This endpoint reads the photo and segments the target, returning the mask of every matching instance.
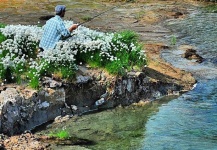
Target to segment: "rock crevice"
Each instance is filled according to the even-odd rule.
[[[142,101],[150,101],[166,95],[174,94],[183,89],[183,87],[177,84],[170,82],[164,82],[152,78],[146,75],[145,71],[143,72],[130,72],[126,75],[121,77],[108,76],[104,71],[90,69],[83,67],[80,71],[82,75],[77,75],[76,81],[74,83],[60,84],[52,84],[57,82],[47,78],[45,79],[50,81],[43,81],[47,83],[45,87],[38,91],[25,88],[15,87],[6,87],[1,91],[0,98],[1,105],[0,108],[1,113],[0,118],[0,132],[9,135],[19,134],[27,130],[31,130],[40,125],[54,119],[59,116],[72,115],[80,115],[101,109],[113,108],[119,105],[125,106]],[[103,78],[98,78],[99,76],[103,76]]]

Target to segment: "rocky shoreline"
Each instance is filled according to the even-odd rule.
[[[164,77],[165,81],[157,79],[157,76],[162,76],[152,69],[145,67],[143,72],[128,72],[126,76],[118,77],[109,75],[105,72],[101,70],[83,67],[80,66],[79,72],[74,83],[65,83],[56,81],[50,78],[45,78],[43,82],[45,86],[39,90],[33,90],[20,86],[9,87],[5,86],[1,92],[0,96],[1,106],[1,115],[0,119],[1,125],[0,131],[4,134],[11,136],[11,135],[20,134],[27,130],[31,130],[40,125],[54,119],[59,116],[74,115],[82,115],[94,111],[105,109],[114,108],[120,105],[127,106],[140,101],[151,101],[167,95],[179,95],[179,91],[190,90],[176,82],[180,82],[168,77]],[[187,81],[185,86],[191,87],[192,87],[195,82]],[[167,82],[171,80],[174,82]]]
[[[103,110],[113,108],[120,105],[127,106],[134,103],[138,103],[143,105],[147,102],[154,100],[167,95],[179,95],[179,92],[183,90],[189,90],[188,88],[193,86],[194,82],[189,82],[185,83],[185,87],[175,83],[173,79],[162,75],[150,68],[144,68],[144,72],[129,72],[125,77],[118,77],[106,76],[106,73],[100,70],[88,69],[84,67],[80,67],[80,75],[77,75],[77,79],[74,84],[64,84],[51,79],[44,80],[47,86],[38,91],[24,88],[20,86],[8,87],[4,87],[0,94],[1,102],[1,132],[8,136],[21,134],[18,139],[23,139],[31,137],[32,140],[39,142],[35,136],[30,133],[22,134],[27,131],[29,131],[46,122],[54,120],[57,122],[61,122],[71,118],[72,117],[87,114],[93,111]],[[8,146],[11,140],[9,140],[3,136],[3,144],[6,148]],[[157,77],[164,77],[165,81],[158,80]],[[23,146],[24,142],[20,145],[18,141],[18,145]],[[148,74],[155,78],[146,75]],[[174,82],[167,82],[171,80]],[[178,82],[182,82],[177,80],[176,80]]]

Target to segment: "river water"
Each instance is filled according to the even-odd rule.
[[[186,19],[180,22],[168,21],[166,24],[169,28],[176,32],[177,42],[173,50],[168,50],[162,53],[163,58],[175,66],[193,73],[198,82],[195,88],[187,93],[178,98],[173,100],[166,104],[160,107],[158,112],[149,118],[145,126],[146,129],[144,133],[145,137],[143,141],[143,145],[141,149],[146,150],[216,150],[217,148],[217,81],[217,41],[217,15],[213,13],[206,13],[196,12]],[[196,63],[192,60],[186,60],[180,57],[183,51],[178,48],[181,45],[189,45],[194,46],[199,54],[204,58],[204,62],[200,64]]]
[[[203,150],[217,150],[217,125],[216,127],[217,119],[217,94],[216,90],[217,80],[210,80],[205,82],[200,82],[195,89],[185,94],[178,98],[173,100],[159,108],[159,111],[148,120],[145,126],[146,128],[145,136],[142,149],[147,150]]]

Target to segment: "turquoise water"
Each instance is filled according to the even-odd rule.
[[[217,150],[217,91],[216,93],[217,81],[215,80],[210,80],[208,81],[204,81],[198,84],[194,90],[187,93],[177,99],[173,100],[159,108],[159,112],[152,116],[148,121],[145,126],[146,126],[145,138],[143,142],[143,149],[146,150],[195,150]]]
[[[142,150],[217,150],[217,69],[216,71],[217,63],[217,23],[217,14],[211,13],[195,13],[187,19],[180,22],[168,22],[168,27],[177,33],[176,36],[178,42],[174,50],[165,51],[162,55],[166,60],[175,66],[192,72],[198,81],[197,86],[192,90],[178,98],[173,100],[166,104],[159,107],[159,111],[148,120],[145,126],[146,129],[144,135]],[[180,45],[189,45],[194,46],[198,53],[204,58],[204,62],[199,65],[191,60],[186,60],[181,57],[182,51],[178,49]]]

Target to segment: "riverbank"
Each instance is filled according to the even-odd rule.
[[[175,4],[173,6],[175,7],[172,7],[172,3],[170,0],[171,4],[166,7],[171,6],[171,8],[160,12],[160,14],[159,14],[159,11],[153,11],[146,14],[149,14],[145,17],[141,15],[137,17],[138,19],[134,20],[135,24],[135,29],[132,25],[130,29],[137,30],[141,30],[137,32],[141,35],[141,40],[143,41],[144,39],[144,43],[146,50],[147,56],[149,61],[148,65],[145,69],[145,73],[152,78],[154,82],[160,81],[168,83],[175,83],[182,86],[184,91],[190,90],[193,85],[196,81],[194,79],[191,74],[176,68],[175,68],[161,59],[160,54],[161,50],[162,50],[171,46],[169,42],[168,41],[164,41],[164,36],[167,35],[174,34],[160,26],[160,22],[165,20],[166,19],[181,19],[190,12],[186,11],[188,10],[183,10],[178,13],[176,12],[172,12],[168,11],[172,8],[175,10],[177,10],[176,8],[180,7],[179,5]],[[119,26],[118,25],[113,28],[108,23],[108,26],[104,25],[102,25],[102,27],[98,30],[120,30],[115,28],[115,27]],[[150,20],[149,16],[154,14],[154,12],[158,13],[154,15],[159,17],[150,17],[154,20]],[[122,24],[127,24],[128,21],[133,18],[127,18],[126,22],[122,22],[120,23]],[[8,148],[14,144],[15,143],[11,144],[10,143],[9,141],[8,144],[3,144],[8,146]],[[92,24],[91,26],[94,28],[98,28],[100,27],[95,26]],[[161,18],[159,16],[161,13],[161,15],[165,16]],[[142,18],[141,20],[137,20],[141,17]],[[161,37],[157,40],[156,37]],[[169,14],[165,13],[167,10]],[[155,3],[148,5],[151,6]],[[114,25],[114,22],[110,23]],[[119,20],[118,16],[116,19]],[[117,24],[121,22],[118,21]],[[49,147],[48,145],[44,147]],[[160,8],[162,9],[162,5]],[[97,24],[97,22],[93,23]],[[166,5],[165,3],[164,6]],[[99,20],[100,22],[100,17]],[[126,26],[125,29],[127,28]]]
[[[124,30],[132,30],[138,33],[140,39],[144,44],[145,50],[147,54],[149,64],[148,65],[148,69],[157,70],[155,75],[153,71],[150,73],[158,79],[164,79],[170,82],[173,80],[179,84],[185,87],[184,90],[189,90],[192,83],[190,82],[195,82],[189,73],[179,70],[163,60],[160,55],[162,50],[166,48],[172,49],[171,40],[175,34],[164,27],[162,23],[169,19],[180,20],[184,18],[194,11],[196,11],[198,6],[202,6],[204,3],[190,0],[180,1],[175,1],[170,0],[162,1],[157,0],[148,2],[141,0],[134,2],[122,3],[124,2],[104,1],[105,2],[98,1],[91,3],[84,1],[76,2],[61,2],[67,6],[67,13],[65,17],[65,20],[69,19],[79,23],[84,21],[85,19],[90,18],[106,10],[110,10],[89,22],[88,22],[83,25],[93,29],[106,32],[112,32]],[[14,5],[12,1],[0,4],[5,8],[2,11],[2,17],[0,18],[0,22],[3,22],[7,24],[44,24],[45,20],[39,20],[43,16],[53,15],[52,8],[56,6],[57,1],[38,0],[34,2],[17,1]],[[166,75],[169,78],[162,78],[160,74]],[[10,11],[13,7],[15,11]],[[35,5],[36,2],[38,6]]]

